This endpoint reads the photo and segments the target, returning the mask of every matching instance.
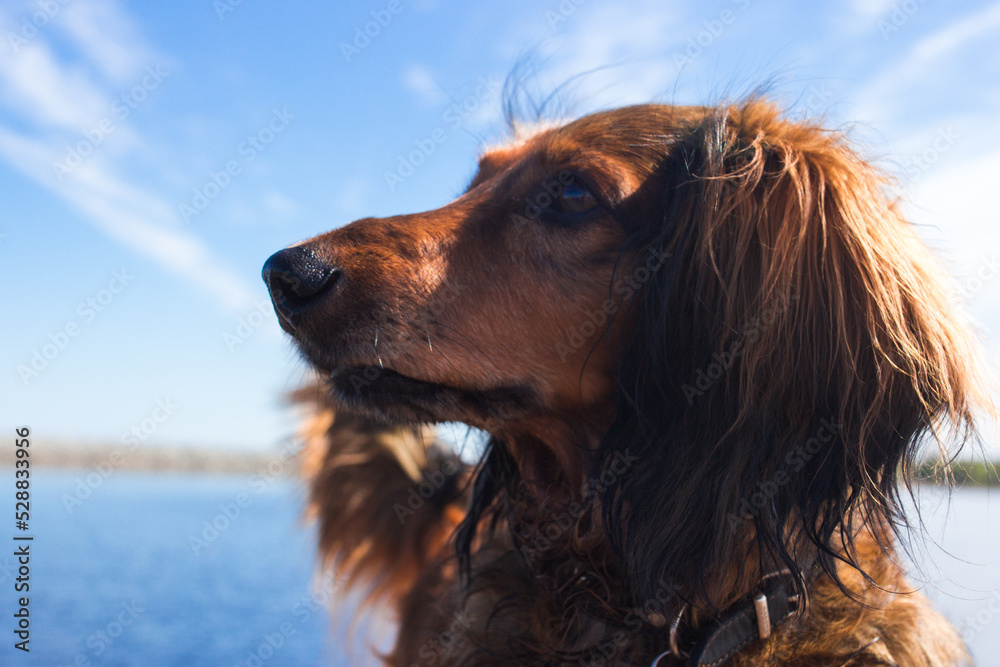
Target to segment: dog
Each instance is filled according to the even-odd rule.
[[[969,659],[959,635],[908,582],[896,556],[899,533],[909,527],[901,503],[917,447],[928,438],[959,444],[976,437],[976,413],[987,401],[973,338],[953,312],[943,275],[891,198],[887,178],[860,157],[844,135],[789,115],[762,96],[705,107],[639,105],[599,112],[559,125],[514,125],[510,141],[484,151],[468,189],[450,204],[425,213],[363,219],[272,254],[262,271],[279,320],[319,378],[295,397],[310,407],[303,461],[324,564],[395,611],[399,632],[387,665],[801,665],[956,665]],[[425,426],[440,422],[461,422],[489,434],[481,460],[468,465]]]

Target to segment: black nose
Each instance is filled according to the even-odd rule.
[[[335,285],[341,275],[342,271],[316,255],[315,251],[306,246],[296,246],[276,252],[265,262],[262,272],[263,279],[267,286],[276,310],[280,316],[289,319],[312,305]]]

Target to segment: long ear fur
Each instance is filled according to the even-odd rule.
[[[888,550],[894,529],[905,523],[899,496],[899,471],[908,469],[921,438],[947,422],[962,441],[974,434],[972,412],[980,396],[968,337],[951,311],[933,259],[884,193],[884,179],[847,147],[841,136],[785,119],[768,103],[754,101],[714,111],[681,135],[662,165],[664,216],[634,229],[628,249],[638,255],[652,248],[671,257],[636,294],[627,316],[630,327],[618,351],[618,415],[602,444],[601,460],[606,468],[625,449],[644,462],[606,491],[602,504],[606,530],[639,599],[650,599],[665,578],[696,604],[715,609],[748,591],[763,571],[818,563],[838,584],[837,561],[860,568],[853,543],[863,526]]]
[[[430,432],[417,428],[388,426],[342,410],[336,410],[324,387],[310,384],[291,395],[292,400],[308,408],[312,415],[303,429],[302,471],[310,486],[308,514],[318,520],[319,549],[323,566],[333,568],[339,581],[347,585],[363,585],[368,602],[400,596],[410,589],[429,561],[444,554],[448,537],[461,520],[466,499],[469,470],[459,457],[435,441]]]

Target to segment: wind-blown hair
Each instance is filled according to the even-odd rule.
[[[973,406],[986,403],[972,367],[975,347],[952,310],[940,269],[887,194],[888,179],[856,155],[840,134],[783,119],[772,105],[755,98],[739,106],[724,107],[673,137],[669,154],[656,171],[663,204],[651,219],[628,221],[630,234],[621,257],[640,257],[635,266],[620,265],[619,272],[638,271],[650,248],[668,257],[622,309],[627,328],[616,350],[616,417],[603,439],[591,475],[596,481],[625,450],[643,463],[604,489],[600,500],[604,529],[635,596],[650,600],[666,575],[697,605],[717,610],[736,599],[766,571],[784,567],[802,573],[815,563],[840,584],[837,561],[859,567],[853,545],[863,527],[888,546],[894,530],[908,525],[901,499],[918,446],[926,436],[959,444],[975,435]],[[457,544],[464,562],[482,515],[502,511],[520,480],[502,441],[491,441]]]

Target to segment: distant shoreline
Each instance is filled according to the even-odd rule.
[[[224,450],[189,447],[159,446],[141,446],[31,442],[30,457],[32,467],[59,468],[91,468],[101,470],[122,470],[135,471],[252,474],[264,470],[273,475],[293,475],[299,470],[294,461],[295,451],[286,441],[285,448],[261,451]],[[14,448],[5,448],[0,451],[0,466],[12,467],[16,461]]]
[[[294,476],[299,469],[294,460],[298,447],[286,440],[283,448],[261,451],[249,451],[160,446],[135,447],[96,444],[32,443],[31,462],[33,466],[52,468],[105,468],[134,471],[251,474],[268,470],[272,476],[281,475]],[[951,476],[956,486],[1000,487],[1000,462],[956,461],[951,464]],[[938,470],[935,462],[927,461],[916,465],[915,480],[920,483],[943,483],[947,480]],[[13,448],[5,448],[0,451],[0,466],[11,467],[16,461]]]

